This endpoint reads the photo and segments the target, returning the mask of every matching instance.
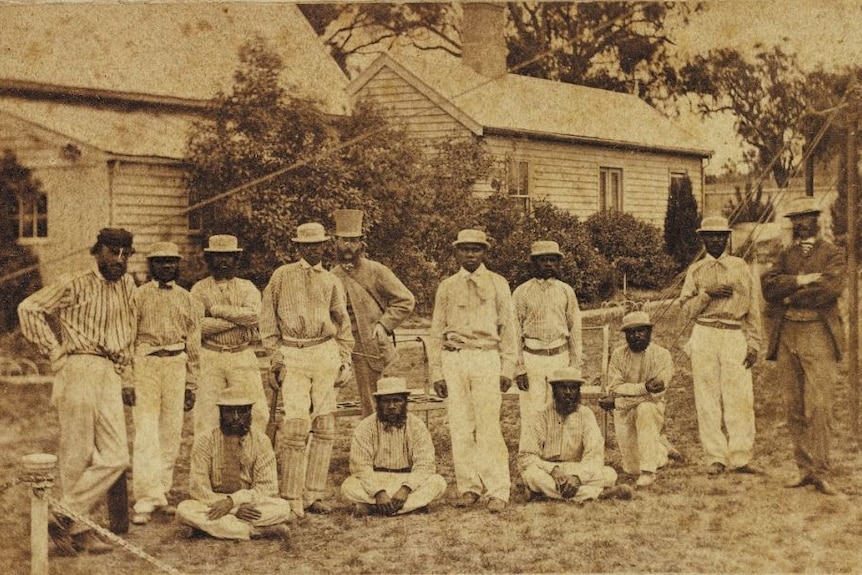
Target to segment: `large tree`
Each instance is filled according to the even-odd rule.
[[[667,86],[677,81],[674,69],[667,49],[672,43],[666,22],[672,14],[683,25],[690,15],[701,10],[701,3],[625,2],[511,2],[506,4],[508,24],[505,34],[509,52],[507,65],[521,74],[636,94],[652,102],[667,95]],[[303,4],[299,8],[328,45],[336,61],[346,70],[348,58],[353,54],[385,48],[400,39],[422,49],[439,49],[457,55],[461,52],[460,5],[445,3],[355,3],[351,4]]]

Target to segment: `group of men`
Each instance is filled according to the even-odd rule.
[[[325,493],[333,442],[337,389],[355,379],[364,417],[355,429],[350,450],[350,475],[340,488],[356,515],[394,515],[424,509],[447,489],[437,470],[429,429],[407,409],[409,393],[405,379],[385,375],[394,357],[393,332],[413,312],[415,297],[388,268],[365,257],[361,210],[336,210],[334,248],[339,263],[330,272],[321,263],[329,237],[321,223],[300,224],[293,239],[300,259],[275,269],[262,295],[250,281],[235,277],[241,249],[236,236],[212,235],[204,252],[210,275],[187,291],[176,284],[181,255],[173,242],[157,242],[147,254],[151,281],[137,288],[126,271],[133,236],[123,229],[102,229],[92,249],[96,268],[67,276],[27,298],[18,308],[23,334],[51,358],[55,376],[53,396],[60,422],[60,473],[63,505],[86,516],[127,469],[129,458],[122,404],[132,406],[135,426],[132,467],[135,499],[133,524],[147,524],[155,512],[176,513],[183,523],[220,538],[287,537],[286,523],[307,513],[328,513]],[[514,382],[520,391],[521,431],[517,464],[529,496],[580,501],[632,495],[604,460],[604,439],[591,409],[581,406],[582,366],[581,315],[574,289],[558,278],[562,255],[557,241],[537,240],[531,247],[532,278],[511,292],[506,280],[483,265],[490,243],[482,230],[464,229],[452,243],[460,270],[442,281],[436,292],[428,345],[429,374],[436,394],[446,398],[458,507],[471,507],[482,499],[493,514],[506,508],[511,490],[508,452],[500,424],[502,396]],[[729,254],[730,229],[724,218],[705,218],[699,231],[707,255],[689,268],[679,302],[694,323],[689,343],[700,436],[711,476],[727,470],[756,474],[753,464],[754,420],[751,369],[761,349],[759,295],[745,261]],[[806,204],[790,212],[795,242],[763,278],[763,293],[776,323],[767,359],[775,359],[787,390],[788,419],[801,477],[792,486],[812,485],[824,493],[836,493],[827,476],[831,390],[837,370],[824,354],[840,359],[840,331],[834,306],[843,281],[842,252],[818,237],[817,207]],[[635,311],[622,318],[626,344],[613,350],[602,408],[612,411],[624,471],[643,489],[654,483],[657,470],[681,455],[664,436],[665,394],[674,370],[670,352],[651,341],[653,323],[645,312]],[[284,410],[281,432],[281,477],[277,473],[275,447],[264,434],[269,412],[254,344],[260,336]],[[191,454],[189,499],[175,508],[168,503],[182,432],[183,411],[193,410],[195,439]],[[66,552],[106,552],[110,546],[59,510],[49,529],[56,543]]]

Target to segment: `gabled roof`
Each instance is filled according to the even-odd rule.
[[[451,56],[426,52],[407,56],[393,52],[380,56],[351,82],[347,92],[354,95],[383,67],[389,68],[476,133],[515,133],[541,138],[574,140],[590,143],[659,150],[708,157],[713,153],[704,143],[681,128],[636,96],[577,85],[511,74],[493,79],[481,75]]]
[[[232,75],[238,64],[238,48],[255,34],[264,37],[283,58],[285,65],[281,83],[301,96],[320,101],[328,113],[343,113],[349,108],[345,90],[347,79],[295,5],[283,3],[238,3],[202,2],[191,3],[80,3],[0,5],[0,78],[52,85],[166,96],[196,100],[209,100],[219,90],[228,90],[233,82]]]

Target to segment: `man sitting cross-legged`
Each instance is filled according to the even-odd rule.
[[[196,438],[191,457],[190,482],[191,499],[181,502],[177,508],[177,516],[182,523],[218,538],[242,540],[266,536],[287,539],[288,529],[285,523],[290,517],[291,508],[288,502],[278,497],[278,480],[274,453],[267,436],[251,427],[253,401],[238,387],[227,387],[222,389],[217,401],[220,418],[220,427]]]
[[[555,499],[562,499],[580,502],[598,498],[603,499],[611,498],[630,499],[632,494],[631,489],[626,485],[615,486],[617,475],[613,468],[604,465],[604,441],[594,414],[590,409],[580,406],[580,387],[585,381],[574,367],[555,370],[548,378],[552,389],[553,403],[524,424],[526,428],[521,440],[519,451],[519,464],[523,480],[532,497],[543,495]]]
[[[441,495],[446,489],[446,480],[436,472],[435,452],[430,433],[422,421],[407,411],[408,392],[405,378],[386,377],[377,381],[377,391],[373,393],[377,411],[360,422],[354,431],[350,452],[350,475],[341,486],[343,496],[354,505],[354,514],[360,516],[372,514],[389,515],[403,514],[419,509],[425,509],[429,503]]]

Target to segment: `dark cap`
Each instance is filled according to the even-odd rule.
[[[119,228],[104,228],[98,233],[97,240],[97,244],[120,248],[132,249],[133,235],[125,229]]]

